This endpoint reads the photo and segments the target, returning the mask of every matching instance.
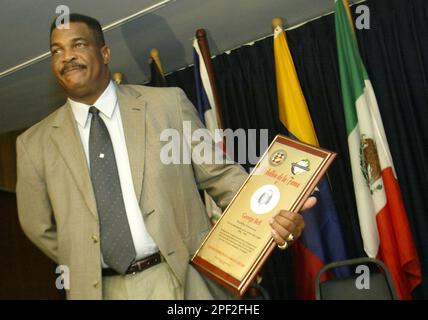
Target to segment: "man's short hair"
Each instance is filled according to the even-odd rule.
[[[93,34],[96,41],[96,42],[100,47],[105,45],[105,41],[103,32],[100,24],[99,21],[94,18],[81,14],[75,13],[71,13],[69,16],[69,21],[70,23],[75,22],[80,22],[86,24]],[[57,27],[56,22],[57,24],[57,18],[55,18],[51,25],[50,32],[50,36],[55,28]]]

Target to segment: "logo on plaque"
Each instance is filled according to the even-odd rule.
[[[250,202],[250,207],[254,214],[263,214],[267,213],[271,211],[275,208],[278,203],[280,199],[280,191],[277,186],[271,184],[265,185],[256,190],[252,196]]]
[[[270,164],[273,166],[279,166],[286,158],[286,152],[283,150],[279,150],[275,152],[270,159]]]
[[[304,172],[306,172],[310,171],[310,162],[308,159],[304,159],[302,160],[301,160],[296,163],[292,163],[291,170],[292,174],[294,175],[298,175]]]

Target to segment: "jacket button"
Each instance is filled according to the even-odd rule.
[[[96,243],[94,244],[98,243],[98,237],[94,235],[91,236],[91,237],[93,241],[93,243]]]
[[[93,283],[93,287],[96,288],[100,287],[99,286],[99,281],[94,281]]]

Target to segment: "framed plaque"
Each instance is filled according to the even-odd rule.
[[[238,295],[243,295],[276,245],[271,235],[271,227],[268,221],[282,210],[298,212],[306,200],[310,195],[336,156],[336,153],[321,148],[308,145],[283,136],[277,135],[242,186],[223,213],[221,217],[211,230],[192,259],[192,264],[200,271]]]

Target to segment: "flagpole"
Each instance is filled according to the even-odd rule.
[[[150,56],[156,64],[158,67],[162,75],[164,75],[164,71],[161,63],[159,50],[156,48],[152,48],[150,52]]]
[[[211,58],[210,52],[205,30],[201,28],[196,31],[196,36],[200,49],[207,71],[212,90],[213,91],[214,101],[216,105],[216,115],[218,124],[220,129],[224,129],[223,115],[222,114],[219,95],[218,92],[214,70],[212,63]]]
[[[160,87],[167,87],[168,85],[167,81],[164,74],[164,69],[163,69],[160,57],[160,53],[158,49],[153,47],[150,51],[150,56],[148,60],[148,63],[150,67],[151,78],[148,84],[149,86]]]
[[[350,22],[350,24],[355,35],[355,33],[356,33],[351,12],[349,4],[349,0],[343,0],[343,3],[345,7],[346,12]]]

